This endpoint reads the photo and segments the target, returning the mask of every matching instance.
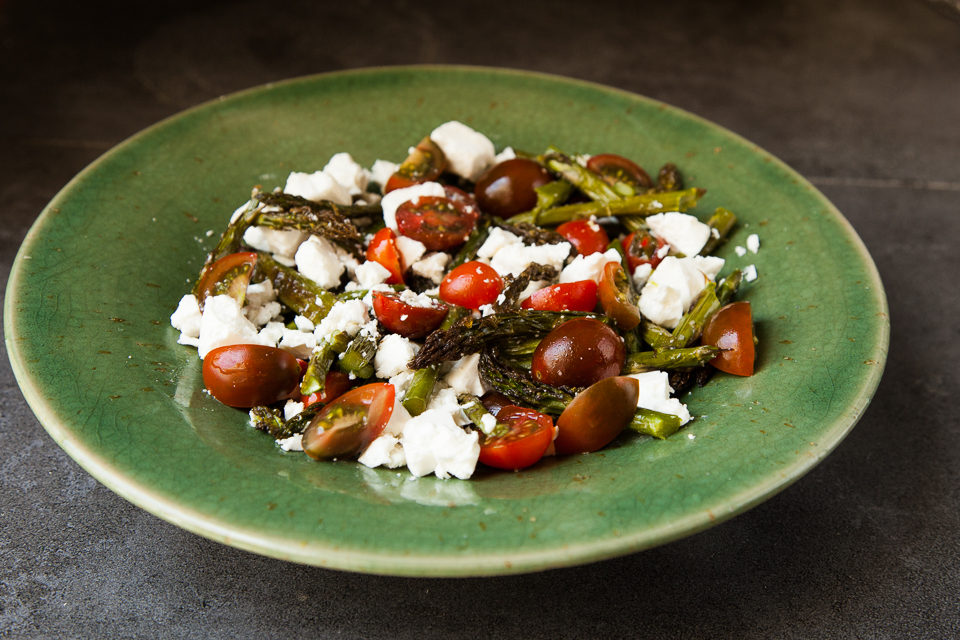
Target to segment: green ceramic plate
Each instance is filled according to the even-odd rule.
[[[229,545],[296,562],[385,574],[458,576],[520,572],[581,563],[637,551],[702,530],[759,503],[803,475],[835,447],[861,416],[881,376],[888,343],[888,322],[883,288],[868,253],[845,219],[821,194],[780,161],[731,132],[651,99],[583,82],[522,72],[472,68],[424,67],[363,70],[317,76],[262,87],[210,102],[153,126],[104,155],[69,183],[46,208],[23,243],[7,289],[5,319],[7,349],[25,397],[52,438],[96,478],[133,503],[179,526]],[[497,145],[536,151],[551,143],[576,152],[619,152],[652,169],[671,159],[681,165],[690,183],[709,189],[698,211],[705,215],[721,204],[735,210],[744,222],[721,253],[731,266],[757,265],[759,279],[744,289],[754,308],[760,342],[758,374],[745,379],[721,375],[686,397],[696,421],[666,442],[626,436],[601,453],[551,460],[523,473],[480,473],[472,481],[413,479],[405,471],[371,470],[352,463],[314,463],[301,454],[282,454],[270,439],[247,427],[245,414],[221,406],[203,392],[196,350],[176,345],[177,334],[166,321],[234,208],[245,200],[252,185],[281,186],[288,171],[320,169],[332,153],[347,150],[368,167],[376,158],[402,159],[408,147],[436,125],[456,118],[488,134]],[[732,249],[754,231],[762,238],[760,253],[738,258]]]

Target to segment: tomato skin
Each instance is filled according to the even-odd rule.
[[[370,242],[366,251],[366,259],[378,263],[390,272],[390,277],[386,280],[386,284],[403,284],[403,271],[402,256],[396,244],[396,236],[393,230],[389,228],[383,228],[376,232]]]
[[[567,222],[558,226],[556,230],[574,246],[579,254],[584,255],[606,251],[610,243],[609,237],[605,230],[596,223],[589,220],[580,219]]]
[[[326,374],[324,385],[324,390],[306,395],[301,395],[301,401],[305,407],[318,402],[324,404],[328,403],[335,399],[350,389],[352,383],[348,374],[341,371],[331,371]]]
[[[421,140],[383,187],[383,193],[385,194],[396,189],[409,187],[417,184],[434,180],[442,174],[446,167],[447,163],[445,156],[439,146],[427,136]]]
[[[636,251],[634,245],[635,233],[630,233],[621,242],[625,255],[626,255],[631,276],[638,266],[645,264],[650,264],[652,269],[656,268],[663,259],[659,254],[662,247],[666,246],[666,242],[649,234],[645,234],[640,241],[640,254]]]
[[[521,303],[521,308],[548,311],[591,311],[596,309],[598,285],[592,280],[585,280],[548,286],[535,292]]]
[[[552,418],[535,410],[514,405],[507,405],[501,408],[497,416],[499,422],[507,424],[510,431],[504,436],[482,438],[479,461],[487,466],[507,470],[518,470],[531,466],[541,459],[553,440],[554,428]]]
[[[271,404],[292,396],[297,392],[300,378],[300,365],[296,358],[288,352],[277,348],[261,345],[239,344],[219,347],[211,350],[204,357],[202,369],[204,384],[213,397],[225,405],[244,408]]]
[[[448,197],[429,196],[402,203],[396,210],[396,219],[398,231],[403,235],[421,241],[429,251],[443,251],[451,249],[463,243],[474,228],[480,213],[470,202],[457,198]]]
[[[622,287],[626,287],[626,276],[620,263],[610,262],[605,265],[598,288],[598,297],[605,314],[616,322],[618,327],[624,330],[633,330],[641,321],[641,315],[638,307],[630,303],[623,292]]]
[[[373,308],[379,322],[385,326],[391,332],[399,334],[407,338],[419,338],[426,335],[438,327],[443,321],[450,309],[441,302],[429,307],[422,307],[410,305],[402,300],[400,294],[375,292],[373,296]]]
[[[588,161],[586,166],[590,170],[601,175],[604,180],[611,184],[618,182],[623,182],[633,187],[635,191],[641,192],[653,186],[653,182],[645,170],[631,160],[616,154],[600,154],[591,157]]]
[[[727,373],[742,376],[753,375],[755,362],[755,348],[751,306],[748,301],[739,301],[728,304],[716,312],[706,323],[702,335],[702,344],[717,346],[722,351],[709,363],[716,368]]]
[[[558,434],[554,443],[557,453],[562,455],[595,451],[609,444],[630,422],[636,410],[639,393],[639,384],[636,379],[625,376],[614,376],[600,380],[576,396],[569,404],[557,420]]]
[[[372,383],[350,390],[325,406],[310,422],[303,434],[302,443],[305,453],[312,458],[319,460],[337,457],[351,457],[360,453],[381,433],[392,415],[395,397],[395,388],[390,383]]]
[[[223,257],[204,268],[195,288],[198,301],[201,306],[207,297],[220,294],[229,295],[242,304],[253,268],[257,260],[257,254],[253,252],[236,252]]]
[[[546,335],[534,351],[531,369],[533,378],[540,382],[557,386],[588,386],[604,378],[618,375],[622,370],[625,359],[625,347],[620,337],[607,325],[593,318],[577,318],[563,323]]]
[[[514,158],[494,165],[477,181],[474,191],[478,205],[486,213],[502,217],[507,217],[533,209],[537,203],[537,195],[535,189],[551,181],[550,173],[538,163],[530,159]]]
[[[513,404],[513,402],[505,395],[496,391],[490,391],[481,396],[481,402],[488,411],[496,417],[498,416],[499,412],[503,407]]]
[[[456,267],[447,274],[441,283],[439,291],[440,298],[446,302],[472,309],[477,309],[483,305],[493,303],[503,290],[503,280],[491,266],[478,261],[470,261]]]

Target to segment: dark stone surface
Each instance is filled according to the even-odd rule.
[[[17,247],[43,205],[77,172],[105,150],[154,121],[215,96],[281,78],[344,68],[405,63],[458,63],[525,68],[592,80],[655,97],[727,126],[773,152],[811,179],[847,216],[872,252],[887,290],[893,320],[888,368],[874,401],[848,439],[812,473],[768,502],[718,527],[663,547],[593,565],[514,577],[453,580],[376,577],[292,565],[226,547],[185,532],[134,507],[93,480],[50,441],[21,396],[4,356],[0,371],[0,637],[324,637],[365,638],[514,636],[527,637],[947,638],[960,636],[960,428],[953,408],[960,391],[956,240],[960,235],[960,21],[952,3],[837,1],[673,3],[585,2],[342,3],[170,2],[107,4],[0,0],[0,203],[0,282],[6,282]]]

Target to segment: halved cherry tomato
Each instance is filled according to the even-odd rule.
[[[535,292],[521,303],[521,308],[548,311],[592,311],[596,308],[598,285],[592,280],[585,280],[548,286]]]
[[[392,415],[395,397],[395,389],[390,383],[371,383],[347,392],[323,408],[310,422],[303,434],[302,443],[305,453],[316,460],[343,456],[353,456],[359,454],[380,434]]]
[[[556,230],[574,246],[579,254],[584,255],[605,251],[610,243],[609,237],[605,230],[594,221],[581,219],[567,222],[558,226]]]
[[[497,417],[498,421],[508,426],[509,430],[505,435],[483,438],[480,447],[479,461],[485,465],[500,469],[517,470],[531,466],[540,460],[553,440],[554,428],[552,418],[535,410],[514,405],[508,405],[501,408]]]
[[[551,177],[545,168],[535,161],[522,158],[514,158],[494,165],[477,181],[474,192],[478,204],[483,211],[492,215],[507,217],[533,209],[537,203],[537,194],[535,189],[551,181]]]
[[[366,251],[366,259],[378,263],[390,272],[390,277],[386,280],[386,284],[402,284],[404,267],[402,263],[402,256],[396,245],[396,236],[393,230],[385,227],[376,232],[370,242]]]
[[[503,290],[503,281],[499,275],[490,265],[477,261],[470,261],[452,269],[444,278],[439,287],[440,298],[446,302],[473,309],[477,309],[483,305],[493,303]]]
[[[560,325],[549,333],[539,344],[533,354],[531,370],[533,378],[538,381],[557,386],[588,386],[604,378],[617,375],[621,372],[625,359],[625,348],[622,340],[615,331],[605,324],[593,318],[576,318]]]
[[[569,454],[595,451],[607,445],[629,424],[636,410],[639,393],[639,384],[636,379],[625,376],[616,376],[602,379],[581,392],[570,402],[557,420],[558,434],[554,444],[558,454]]]
[[[749,376],[754,373],[755,349],[751,307],[749,301],[739,301],[726,305],[719,310],[707,321],[702,334],[702,344],[719,347],[722,351],[709,363],[719,370],[736,375]]]
[[[660,250],[667,244],[664,240],[654,237],[648,233],[642,233],[639,239],[635,233],[631,233],[621,241],[628,263],[632,275],[636,268],[642,264],[650,264],[654,270],[662,260]]]
[[[428,196],[403,203],[397,208],[395,216],[399,232],[424,244],[429,251],[447,250],[462,244],[475,226],[480,214],[468,194],[452,187],[446,187],[446,197]]]
[[[205,355],[202,367],[202,376],[207,390],[220,402],[229,406],[247,408],[260,405],[267,405],[292,396],[297,392],[301,370],[297,359],[287,351],[262,345],[238,344],[214,348]]]
[[[425,182],[434,180],[442,174],[447,164],[446,158],[439,146],[428,137],[421,140],[383,187],[383,193]]]
[[[373,295],[373,308],[379,322],[390,331],[401,335],[407,338],[419,338],[426,335],[438,327],[446,316],[449,310],[448,306],[439,301],[430,306],[415,306],[403,301],[400,294],[376,292]]]
[[[223,257],[204,268],[195,289],[198,300],[201,306],[207,297],[224,294],[229,295],[242,304],[253,268],[257,260],[257,254],[253,252],[238,252]]]
[[[328,403],[349,390],[352,384],[348,374],[341,371],[331,371],[326,374],[323,391],[314,392],[308,395],[301,395],[301,401],[305,407],[318,402],[324,404]]]
[[[638,308],[627,299],[626,292],[629,286],[621,264],[617,262],[608,262],[604,267],[598,289],[598,297],[605,314],[616,322],[619,328],[629,331],[636,327],[641,322],[641,316]]]
[[[613,185],[619,182],[626,183],[636,192],[642,192],[654,185],[649,175],[639,165],[628,159],[615,154],[600,154],[591,157],[587,162],[587,168],[601,175],[605,181]]]

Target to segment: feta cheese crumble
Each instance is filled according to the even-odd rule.
[[[480,450],[478,432],[467,433],[456,424],[449,413],[433,409],[428,409],[407,422],[400,439],[406,459],[407,466],[412,474],[419,477],[433,473],[439,478],[446,478],[452,476],[462,479],[469,479],[475,470]]]
[[[317,171],[312,173],[294,172],[290,173],[283,190],[287,194],[299,196],[312,201],[318,201],[327,200],[340,205],[346,205],[351,204],[352,200],[349,190],[343,186],[329,174],[323,171]]]
[[[757,254],[760,246],[760,242],[758,234],[750,234],[747,238],[746,243],[746,247],[752,254]]]
[[[656,236],[667,242],[675,250],[687,256],[693,256],[699,253],[710,237],[710,227],[692,215],[678,212],[666,212],[647,217],[646,222],[651,232]]]
[[[669,384],[667,371],[650,371],[637,374],[632,374],[628,376],[639,381],[639,392],[637,404],[638,408],[642,408],[678,416],[681,420],[681,424],[685,424],[690,421],[691,417],[687,407],[679,399],[670,397],[674,390]]]
[[[605,265],[610,262],[621,263],[620,253],[615,249],[609,249],[603,253],[596,252],[588,255],[578,254],[571,263],[562,270],[559,277],[559,283],[565,283],[590,280],[598,283],[602,276]]]
[[[446,157],[449,171],[472,181],[477,181],[486,170],[494,164],[496,155],[493,143],[483,134],[458,121],[449,121],[435,128],[430,135],[431,140],[438,145]]]
[[[699,267],[696,258],[678,258],[674,256],[667,256],[655,269],[641,291],[638,306],[642,315],[655,323],[670,329],[675,328],[683,315],[704,288],[710,279]]]

